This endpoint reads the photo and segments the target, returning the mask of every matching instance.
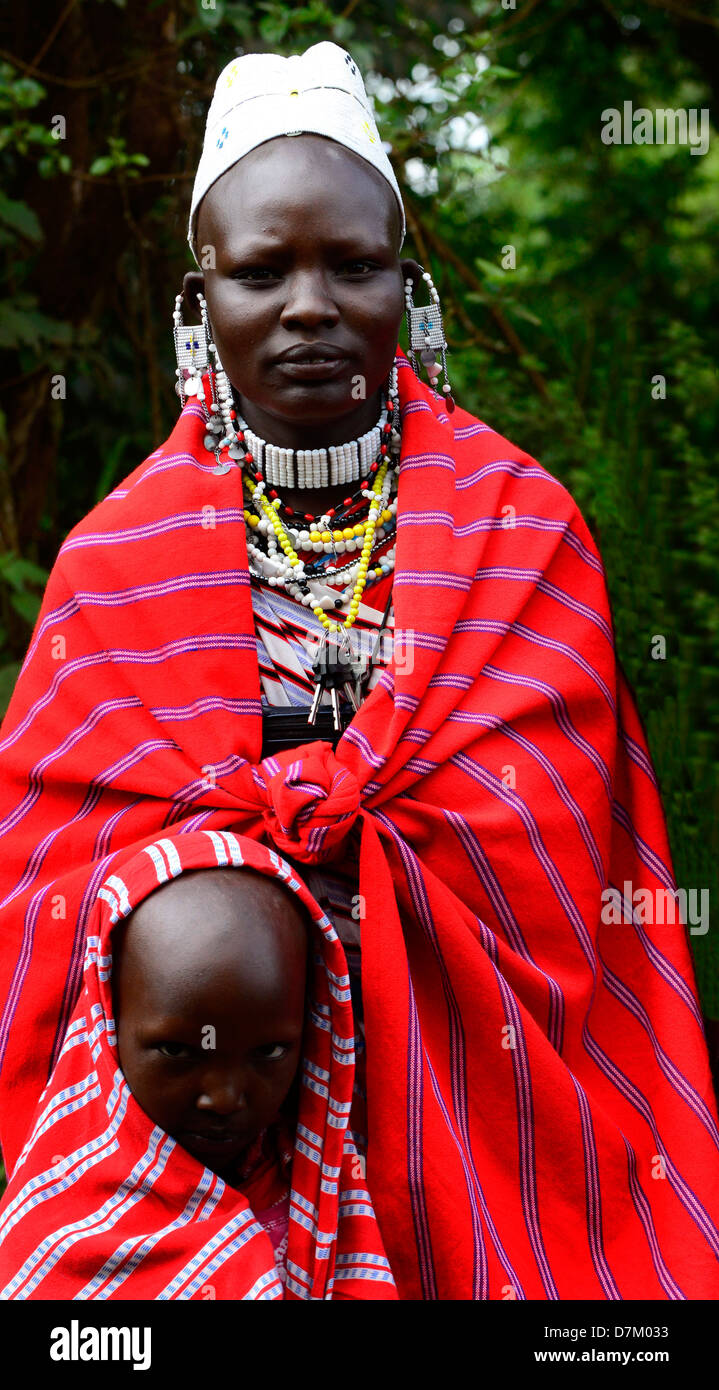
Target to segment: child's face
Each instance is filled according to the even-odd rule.
[[[302,909],[290,892],[268,877],[240,869],[211,869],[185,874],[149,896],[128,919],[119,959],[114,962],[113,982],[120,1063],[130,1089],[145,1113],[199,1160],[216,1172],[229,1175],[241,1154],[265,1127],[274,1122],[291,1086],[300,1058],[304,1023],[308,929]]]

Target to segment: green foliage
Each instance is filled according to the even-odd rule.
[[[602,110],[630,100],[636,106],[716,108],[719,36],[712,19],[663,0],[633,0],[632,11],[553,0],[507,12],[494,0],[448,6],[411,0],[342,5],[179,0],[172,6],[84,0],[83,23],[89,46],[78,57],[72,31],[61,28],[44,63],[77,86],[56,85],[5,64],[0,69],[0,248],[10,292],[0,313],[3,380],[28,380],[28,394],[57,372],[67,373],[67,400],[45,405],[41,428],[57,442],[30,507],[25,472],[0,472],[0,533],[12,558],[0,577],[4,631],[0,646],[0,708],[28,640],[39,576],[16,569],[19,557],[47,570],[66,531],[166,436],[175,416],[169,313],[189,260],[184,237],[190,190],[215,77],[234,52],[276,50],[290,54],[326,38],[348,46],[360,65],[405,196],[409,231],[403,252],[427,264],[441,293],[451,350],[449,375],[461,403],[533,454],[571,490],[599,541],[608,576],[618,650],[644,721],[662,789],[678,882],[719,894],[719,607],[719,472],[714,461],[719,422],[717,276],[719,144],[698,158],[682,146],[605,146],[600,139]],[[716,930],[692,940],[705,1009],[719,1018]],[[53,28],[57,8],[40,0],[38,31]],[[50,135],[51,117],[68,109],[67,140]],[[666,638],[666,660],[652,659],[652,638]],[[9,426],[21,441],[24,416],[19,407]],[[516,269],[501,264],[508,246],[515,247]],[[56,203],[63,209],[61,254]],[[10,418],[14,394],[2,397]],[[652,390],[663,376],[665,397]]]
[[[122,171],[126,177],[138,177],[138,167],[147,167],[150,162],[147,156],[141,153],[129,154],[125,147],[126,142],[123,138],[110,136],[108,141],[109,151],[107,155],[97,157],[90,166],[89,171],[90,175],[101,176],[117,171]]]

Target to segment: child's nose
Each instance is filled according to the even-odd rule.
[[[225,1074],[206,1079],[204,1089],[196,1101],[198,1109],[211,1111],[221,1114],[229,1114],[248,1107],[246,1077],[242,1073],[237,1075]]]

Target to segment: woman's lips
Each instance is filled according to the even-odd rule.
[[[276,366],[285,373],[295,379],[311,381],[322,381],[342,375],[346,368],[349,361],[347,357],[335,358],[319,361],[296,361],[286,359],[277,361]]]

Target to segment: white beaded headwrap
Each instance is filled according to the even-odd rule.
[[[359,69],[347,51],[330,41],[316,43],[300,55],[248,54],[233,59],[220,74],[208,115],[204,144],[193,190],[187,241],[199,266],[195,245],[195,223],[198,206],[211,185],[250,150],[276,137],[313,133],[323,135],[347,147],[373,165],[391,185],[401,211],[402,245],[406,231],[406,221],[399,187],[379,134]]]

